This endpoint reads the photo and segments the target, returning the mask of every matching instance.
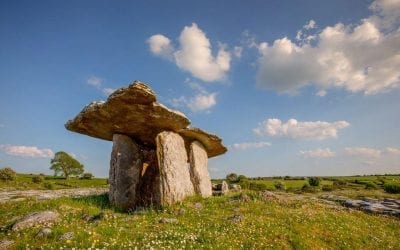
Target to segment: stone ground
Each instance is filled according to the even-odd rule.
[[[24,200],[28,198],[35,198],[39,200],[52,199],[63,197],[80,197],[85,196],[102,194],[108,192],[108,188],[77,188],[75,189],[70,189],[48,190],[14,190],[0,189],[0,203],[11,201],[19,201]]]

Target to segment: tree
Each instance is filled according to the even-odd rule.
[[[59,173],[67,179],[71,175],[79,175],[83,173],[84,171],[84,166],[78,161],[65,152],[61,151],[56,153],[53,159],[51,159],[51,165],[50,169],[55,171],[55,175],[56,177]]]
[[[321,179],[317,177],[310,177],[308,181],[310,186],[319,186]]]
[[[238,177],[236,173],[231,173],[227,175],[226,178],[227,181],[232,183],[233,182],[237,182]]]

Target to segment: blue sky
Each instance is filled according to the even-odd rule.
[[[354,1],[84,1],[0,1],[0,167],[10,166],[20,172],[35,173],[49,173],[50,160],[55,152],[62,150],[70,153],[85,165],[86,170],[98,176],[107,176],[112,143],[70,132],[64,128],[64,123],[75,116],[90,101],[106,99],[109,93],[138,79],[147,83],[158,93],[158,100],[170,107],[183,111],[192,120],[192,125],[218,134],[230,150],[224,155],[209,160],[209,169],[213,177],[222,177],[231,172],[254,176],[291,175],[344,175],[400,172],[400,89],[400,0]]]

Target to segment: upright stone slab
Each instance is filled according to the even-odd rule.
[[[182,200],[187,196],[194,194],[194,189],[190,178],[189,167],[186,150],[183,138],[178,133],[164,131],[158,134],[156,138],[157,152],[158,164],[160,172],[160,181],[161,205],[169,205]]]
[[[193,184],[195,192],[203,197],[207,197],[212,196],[212,189],[211,180],[208,171],[207,166],[208,158],[207,153],[204,147],[201,143],[197,141],[193,141],[190,145],[190,170],[191,180]]]
[[[125,135],[115,134],[113,136],[113,145],[110,164],[109,181],[110,186],[109,197],[110,203],[123,210],[127,210],[135,207],[137,193],[142,165],[142,153],[139,145],[134,142],[131,138]]]

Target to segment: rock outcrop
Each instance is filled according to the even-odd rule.
[[[187,196],[197,193],[204,197],[211,196],[211,183],[207,168],[207,159],[224,153],[228,151],[218,136],[206,132],[198,128],[189,127],[190,121],[185,115],[178,111],[172,110],[157,102],[156,94],[144,83],[137,81],[125,88],[120,88],[110,95],[106,101],[99,101],[90,103],[73,119],[68,121],[65,126],[69,130],[105,140],[113,141],[113,147],[110,165],[110,187],[109,198],[111,203],[120,208],[126,210],[132,209],[137,207],[167,205],[180,201]]]
[[[12,226],[12,231],[18,231],[35,226],[40,225],[49,225],[55,222],[59,219],[59,215],[57,212],[53,211],[41,211],[43,212],[38,212],[32,213],[16,221]]]

